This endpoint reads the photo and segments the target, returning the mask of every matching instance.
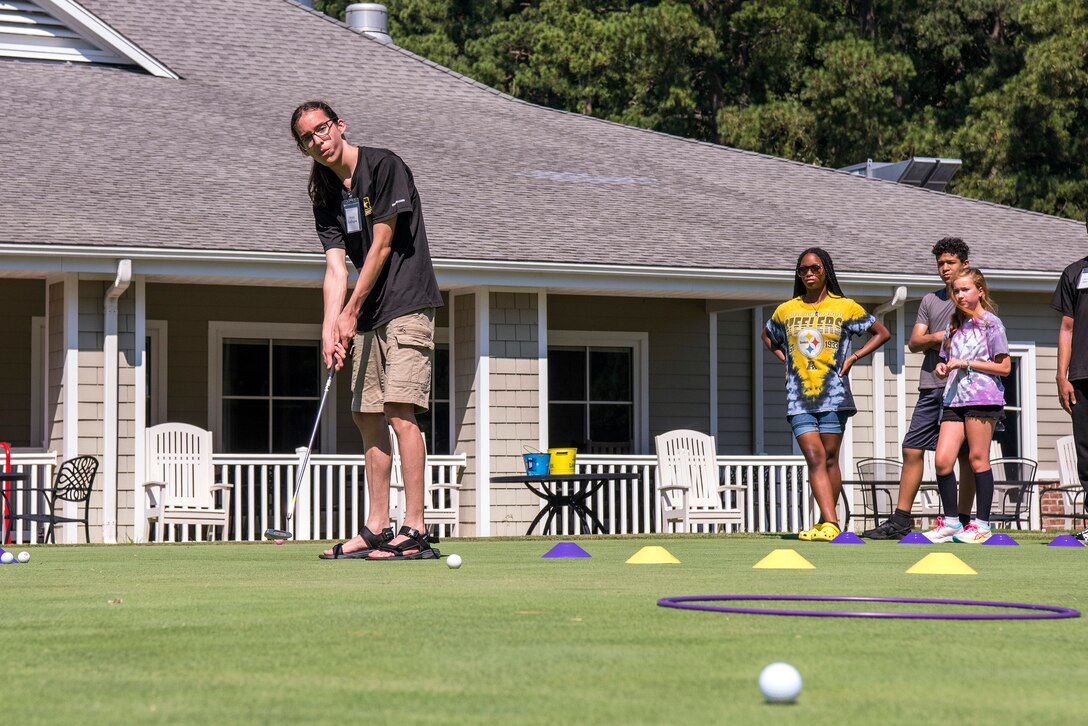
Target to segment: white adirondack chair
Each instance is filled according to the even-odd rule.
[[[146,464],[144,489],[149,500],[146,512],[149,536],[153,524],[157,526],[156,540],[162,542],[167,526],[178,524],[202,526],[222,527],[221,538],[225,540],[230,513],[229,485],[215,482],[212,458],[212,433],[185,423],[166,423],[147,428],[145,454]],[[215,504],[218,492],[221,504]]]
[[[1077,469],[1077,457],[1074,437],[1071,435],[1057,439],[1056,446],[1059,469],[1060,485],[1064,487],[1076,487],[1081,485]]]
[[[719,480],[714,437],[693,430],[674,430],[655,437],[657,460],[657,488],[662,500],[662,516],[664,529],[668,529],[670,523],[680,522],[683,531],[695,531],[695,527],[702,525],[735,525],[739,529],[743,527],[745,487],[738,485],[721,485]]]
[[[1059,486],[1051,491],[1057,491],[1061,497],[1064,515],[1069,522],[1069,526],[1076,528],[1083,527],[1088,521],[1088,509],[1085,502],[1085,493],[1080,480],[1077,468],[1077,454],[1074,436],[1060,437],[1056,442],[1056,448],[1059,470]]]
[[[432,468],[424,464],[424,505],[425,521],[428,527],[436,526],[441,536],[457,537],[459,514],[459,481],[434,481]],[[390,478],[390,519],[395,532],[403,521],[404,496],[404,482],[398,443],[392,427],[388,427],[392,446],[392,466]],[[424,450],[426,450],[425,438],[422,433]]]

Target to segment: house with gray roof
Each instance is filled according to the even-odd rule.
[[[102,461],[91,507],[94,540],[144,539],[143,432],[154,423],[177,420],[211,430],[224,477],[287,456],[309,436],[323,377],[318,358],[323,260],[305,190],[310,161],[296,149],[288,128],[291,111],[303,100],[325,98],[346,121],[352,142],[395,150],[413,170],[425,210],[431,249],[446,305],[439,313],[434,406],[424,425],[433,456],[460,456],[459,535],[520,535],[541,504],[526,488],[490,481],[521,470],[525,450],[572,445],[603,466],[650,464],[655,434],[690,427],[715,435],[720,456],[754,464],[798,462],[786,421],[780,364],[760,347],[757,332],[776,304],[789,297],[797,253],[815,243],[832,253],[845,292],[882,316],[894,337],[852,373],[859,410],[844,441],[844,471],[864,456],[896,456],[911,412],[920,358],[905,349],[919,299],[938,284],[930,248],[941,236],[962,236],[991,282],[1013,349],[1009,426],[1002,441],[1005,453],[1038,459],[1043,474],[1056,471],[1054,441],[1071,430],[1053,387],[1057,320],[1047,304],[1061,270],[1085,249],[1084,227],[1077,222],[605,122],[524,103],[289,0],[192,1],[180,5],[133,0],[38,0],[10,4],[0,16],[0,141],[0,308],[4,311],[0,437],[15,446],[17,462],[92,453]],[[282,513],[283,481],[271,475],[236,490],[233,538],[248,539]],[[315,538],[350,536],[349,481],[308,487],[304,533]],[[361,464],[359,441],[347,410],[348,376],[340,375],[321,423],[318,455]],[[609,501],[612,531],[653,530],[652,484]],[[275,508],[261,489],[275,478]]]

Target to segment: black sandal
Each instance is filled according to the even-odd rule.
[[[431,536],[426,531],[422,532],[410,527],[402,526],[397,535],[408,538],[403,542],[396,545],[389,544],[388,542],[378,545],[376,549],[393,554],[393,557],[373,557],[368,555],[365,559],[372,561],[383,560],[403,560],[436,559],[440,558],[440,550],[431,546]],[[417,550],[406,555],[407,550]]]
[[[390,541],[394,538],[393,530],[388,527],[382,530],[380,534],[376,534],[364,526],[360,534],[366,544],[367,548],[348,553],[343,552],[343,543],[339,543],[333,546],[333,552],[332,556],[322,553],[317,556],[321,559],[364,559],[375,549]]]

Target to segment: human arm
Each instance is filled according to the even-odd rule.
[[[780,361],[785,362],[786,358],[784,352],[781,348],[772,338],[767,327],[764,327],[761,336],[762,341],[766,348],[774,354]]]
[[[913,353],[921,353],[933,348],[939,347],[944,340],[945,330],[940,330],[933,332],[929,332],[929,326],[925,323],[916,323],[912,329],[910,337],[908,341],[908,349]]]
[[[868,331],[870,336],[868,341],[857,351],[850,354],[844,362],[840,370],[840,375],[845,376],[857,361],[870,354],[885,343],[890,337],[890,333],[886,327],[878,320],[874,320]]]
[[[338,333],[338,320],[343,309],[347,288],[348,275],[346,263],[346,251],[342,248],[331,248],[326,251],[326,268],[323,285],[322,359],[327,370],[335,364],[338,371],[343,365],[345,350]]]
[[[1061,321],[1058,338],[1057,355],[1057,373],[1056,378],[1060,405],[1065,411],[1071,414],[1072,408],[1076,403],[1074,388],[1068,378],[1068,372],[1071,360],[1072,341],[1074,318],[1063,314]]]
[[[334,328],[334,336],[345,351],[356,335],[359,316],[368,297],[373,290],[380,274],[386,264],[391,253],[393,233],[396,225],[396,216],[385,221],[374,223],[372,241],[362,265],[358,278],[349,298],[336,317]]]
[[[1003,377],[1010,375],[1012,364],[1011,357],[1005,353],[1000,353],[994,356],[995,360],[989,361],[978,359],[967,360],[954,358],[938,364],[938,369],[943,364],[946,372],[962,369]]]

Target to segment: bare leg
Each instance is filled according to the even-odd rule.
[[[365,413],[353,412],[353,420],[363,440],[367,484],[370,502],[366,525],[367,529],[376,534],[389,526],[389,495],[391,464],[391,445],[384,413]],[[343,544],[343,553],[348,554],[370,548],[361,535],[357,535]],[[333,550],[324,550],[327,556],[333,556]]]
[[[802,434],[797,437],[797,441],[809,467],[810,482],[814,497],[820,510],[822,521],[831,522],[837,524],[838,520],[836,508],[836,501],[831,480],[828,475],[827,458],[822,435],[814,431]],[[841,479],[838,486],[841,490]]]
[[[988,485],[983,486],[976,492],[978,496],[978,507],[975,512],[983,514],[983,518],[988,519],[993,496],[992,475],[984,480],[982,475],[990,473],[990,447],[996,422],[994,419],[985,418],[967,417],[964,427],[969,449],[969,470],[978,474],[980,481],[989,481]],[[964,513],[970,513],[970,509],[960,509]],[[961,503],[963,500],[963,493],[961,488]]]
[[[842,480],[839,462],[839,452],[842,438],[840,434],[820,434],[825,454],[825,464],[828,477],[831,487],[833,511],[838,512],[836,508],[841,496],[842,486]]]
[[[404,517],[403,526],[410,527],[425,533],[424,508],[424,471],[426,463],[426,453],[424,443],[415,416],[414,404],[386,403],[384,418],[392,427],[397,439],[404,485]],[[387,470],[385,484],[385,513],[388,514],[389,479]],[[397,545],[407,541],[407,537],[398,535],[388,544]],[[370,557],[379,558],[391,556],[394,554],[376,550]],[[418,547],[404,551],[404,554],[411,554],[418,551]]]
[[[975,480],[973,468],[968,454],[961,453],[959,457],[959,510],[961,514],[969,513],[974,511],[975,489]],[[987,469],[989,465],[987,461]]]
[[[903,447],[902,452],[903,458],[898,495],[897,508],[903,511],[910,512],[913,507],[914,502],[921,484],[924,470],[924,450]]]

